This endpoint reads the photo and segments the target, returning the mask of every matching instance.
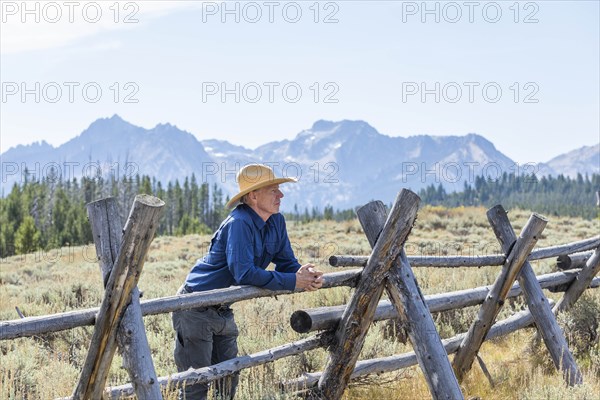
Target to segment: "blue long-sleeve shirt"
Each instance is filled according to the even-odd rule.
[[[293,253],[287,233],[284,217],[280,213],[271,215],[266,222],[251,208],[244,204],[237,206],[221,224],[219,228],[212,237],[208,253],[203,258],[198,260],[186,278],[186,285],[193,291],[202,291],[228,287],[232,285],[251,285],[273,290],[294,290],[296,282],[295,274],[301,266]],[[275,271],[264,270],[272,261],[275,265]]]

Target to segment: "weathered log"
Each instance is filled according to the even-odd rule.
[[[357,362],[356,366],[352,374],[351,379],[355,379],[369,375],[395,371],[415,365],[418,363],[415,352],[409,352],[404,354],[362,361]],[[526,310],[515,314],[508,318],[495,324],[486,336],[486,340],[492,339],[503,336],[533,324],[533,318],[530,311]],[[280,385],[283,391],[294,391],[312,388],[316,386],[323,372],[317,372],[315,373],[306,373],[300,378],[284,382]],[[443,345],[449,355],[456,351],[466,334],[462,333],[451,338],[442,340]]]
[[[482,371],[488,380],[490,384],[491,388],[495,388],[495,384],[493,379],[485,363],[478,353],[476,357],[476,358]]]
[[[556,314],[569,308],[575,303],[590,284],[594,278],[594,277],[600,270],[600,245],[587,261],[585,266],[577,276],[573,282],[566,291],[562,298],[558,302],[553,309],[553,313]]]
[[[415,221],[419,202],[418,196],[410,191],[403,189],[398,196],[375,245],[371,256],[364,269],[355,291],[343,315],[335,335],[325,370],[318,384],[324,398],[335,400],[341,397],[350,378],[363,344],[384,286],[383,281],[396,258],[399,256],[403,245],[410,232]]]
[[[583,252],[581,253],[576,253],[568,255],[561,255],[557,257],[556,263],[557,269],[565,271],[575,269],[579,269],[585,266],[587,261],[594,252]],[[548,289],[553,293],[564,292],[569,288],[570,282],[565,284],[565,286],[559,286]]]
[[[237,357],[211,366],[190,370],[165,377],[160,377],[158,381],[161,387],[170,387],[174,388],[178,385],[198,383],[206,383],[223,378],[244,369],[269,363],[282,358],[302,353],[317,348],[326,346],[329,339],[329,335],[318,335],[249,355]],[[131,384],[125,384],[125,385],[107,388],[106,393],[110,399],[118,399],[124,396],[130,396],[134,394],[133,388]]]
[[[295,311],[290,318],[290,325],[296,332],[305,333],[316,331],[322,331],[335,329],[346,306],[346,305],[323,307]],[[441,312],[481,304],[489,293],[490,285],[469,289],[423,296],[431,313]],[[557,272],[536,277],[542,288],[558,287],[567,285],[575,279],[578,271],[573,270],[566,272]],[[383,300],[379,302],[373,321],[379,321],[397,318],[398,314],[389,300]],[[523,294],[518,283],[514,283],[507,297],[512,298]],[[588,287],[597,288],[600,284],[600,277],[595,277]]]
[[[571,259],[569,255],[561,255],[557,257],[556,264],[558,270],[566,270],[570,269],[571,263]]]
[[[140,303],[143,316],[165,313],[180,310],[226,303],[232,303],[255,298],[275,296],[302,292],[302,290],[290,291],[273,291],[251,286],[233,286],[228,288],[166,297],[143,301]],[[4,321],[0,322],[0,340],[4,340],[37,335],[42,333],[55,332],[70,329],[77,327],[95,324],[95,318],[100,308],[86,309],[55,314],[46,316],[28,317],[23,319]],[[322,288],[329,288],[345,286],[354,287],[363,269],[352,270],[323,274],[324,281]]]
[[[390,269],[386,283],[386,288],[388,295],[395,310],[406,327],[408,335],[433,398],[438,399],[462,399],[463,397],[445,351],[431,315],[405,254],[402,248],[399,258]],[[380,202],[376,202],[370,207],[363,207],[357,211],[358,218],[372,247],[384,226],[386,213],[385,206]]]
[[[25,316],[19,308],[18,306],[15,306],[15,310],[20,318],[25,318]]]
[[[457,379],[453,371],[429,310],[404,252],[402,251],[399,260],[388,275],[388,295],[398,314],[404,316],[403,321],[411,343],[416,354],[419,365],[424,375],[433,399],[464,399]]]
[[[143,321],[139,298],[140,298],[139,290],[136,285],[131,292],[131,302],[125,312],[117,333],[117,343],[123,358],[123,364],[129,374],[132,383],[135,389],[137,398],[141,400],[148,400],[163,399],[157,382],[157,378]],[[117,258],[122,236],[122,227],[116,201],[114,198],[106,198],[87,204],[87,210],[104,283],[108,281],[113,265]]]
[[[482,305],[475,320],[471,325],[453,360],[453,367],[457,378],[460,382],[469,371],[486,336],[505,301],[509,291],[529,254],[537,242],[539,236],[543,231],[548,221],[539,215],[533,214],[523,229],[519,237],[511,248],[501,272],[492,286],[488,295]]]
[[[530,261],[555,257],[561,254],[569,254],[592,250],[600,246],[600,235],[599,235],[586,239],[569,243],[563,245],[559,245],[542,248],[533,251],[528,259]]]
[[[470,267],[493,266],[503,265],[506,260],[506,256],[502,254],[494,254],[496,255],[478,256],[408,256],[408,260],[412,267]],[[595,249],[600,245],[600,236],[595,236],[591,238],[566,244],[537,249],[532,251],[528,259],[530,261],[560,256]],[[336,267],[348,267],[353,266],[360,267],[364,267],[368,260],[368,256],[346,255],[334,255],[329,258],[330,265]]]
[[[445,268],[466,267],[496,266],[503,264],[505,257],[501,255],[492,255],[488,256],[442,256],[407,256],[409,262],[412,267],[441,267]],[[368,260],[369,256],[349,255],[333,255],[329,257],[329,265],[335,267],[364,267]]]
[[[263,297],[274,297],[279,295],[283,295],[303,292],[305,290],[285,291],[274,291],[253,286],[232,286],[227,288],[166,297],[157,302],[157,300],[142,302],[142,311],[147,315],[158,314],[177,310],[194,308],[225,303],[234,303],[240,301]],[[322,288],[346,287],[355,287],[362,272],[361,268],[347,271],[344,273],[337,272],[324,274]]]
[[[567,270],[572,269],[581,268],[586,265],[587,261],[594,252],[590,250],[590,252],[577,253],[566,255],[561,255],[557,257],[556,263],[558,270]]]
[[[102,395],[116,346],[116,333],[126,308],[130,301],[133,288],[137,285],[147,252],[153,239],[164,204],[163,200],[147,195],[137,195],[125,227],[118,254],[107,283],[104,298],[97,317],[95,327],[79,381],[73,393],[73,399],[100,399]]]
[[[26,317],[20,320],[10,320],[0,322],[0,340],[6,340],[24,337],[28,337],[50,332],[56,332],[81,326],[94,325],[95,321],[95,316],[100,308],[93,308],[91,309],[86,309],[41,316],[30,317]]]
[[[569,349],[564,335],[557,322],[545,296],[535,277],[535,273],[528,262],[525,263],[518,278],[520,285],[523,289],[529,310],[531,311],[538,329],[557,369],[562,371],[567,384],[571,386],[582,383],[582,376],[573,356]],[[508,254],[516,240],[516,236],[505,211],[502,206],[498,205],[487,211],[488,219],[501,245],[502,251]]]
[[[367,264],[369,256],[353,255],[333,255],[328,258],[330,266],[337,267],[348,267],[352,266],[363,267]]]

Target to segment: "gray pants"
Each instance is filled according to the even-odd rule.
[[[238,330],[232,311],[229,307],[222,307],[218,309],[213,306],[173,312],[173,326],[176,332],[174,356],[178,372],[183,372],[191,368],[195,369],[215,364],[233,358],[237,356],[237,342]],[[230,399],[234,397],[239,378],[238,374],[223,379],[215,382],[215,397],[221,399]],[[196,384],[194,385],[186,385],[185,390],[180,392],[180,399],[191,400],[203,400],[207,398],[208,384]]]

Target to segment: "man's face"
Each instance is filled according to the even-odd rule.
[[[266,221],[270,216],[279,212],[281,198],[285,196],[283,194],[279,189],[279,184],[274,184],[257,190],[253,193],[255,196],[255,211]]]

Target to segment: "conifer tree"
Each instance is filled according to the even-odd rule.
[[[31,216],[27,215],[23,220],[15,234],[15,248],[16,254],[25,254],[33,251],[39,248],[41,234],[36,227],[34,220]]]

